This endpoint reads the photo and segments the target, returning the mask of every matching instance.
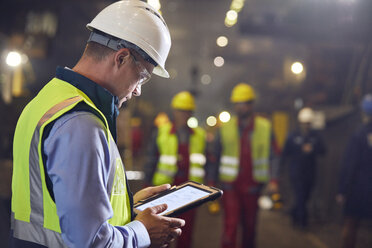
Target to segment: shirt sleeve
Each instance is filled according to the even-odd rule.
[[[68,247],[148,247],[150,243],[149,235],[141,222],[134,221],[124,226],[116,227],[109,224],[108,220],[114,215],[107,190],[107,186],[110,167],[110,155],[103,123],[93,114],[86,112],[73,112],[65,115],[56,121],[49,135],[44,142],[44,151],[46,158],[46,170],[51,180],[63,239]]]

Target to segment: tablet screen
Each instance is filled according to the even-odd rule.
[[[206,191],[190,186],[185,186],[175,191],[158,198],[157,198],[152,201],[139,206],[135,208],[141,211],[142,211],[147,208],[150,207],[165,203],[168,205],[168,208],[163,212],[159,215],[163,215],[178,208],[188,204],[189,203],[199,199],[205,196],[209,195],[210,194]]]

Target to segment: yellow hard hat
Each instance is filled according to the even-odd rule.
[[[186,91],[182,91],[174,96],[171,103],[171,107],[174,109],[185,110],[189,111],[193,111],[195,108],[195,103],[194,98],[190,92]]]
[[[165,112],[160,112],[156,117],[154,121],[154,125],[158,127],[170,122],[169,118]]]
[[[255,93],[253,89],[250,85],[244,83],[240,83],[233,88],[231,95],[230,101],[234,103],[251,101],[256,99]]]

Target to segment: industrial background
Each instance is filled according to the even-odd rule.
[[[172,45],[166,65],[171,77],[167,80],[154,76],[151,81],[142,88],[142,95],[128,103],[121,111],[118,122],[119,136],[118,144],[131,179],[131,184],[134,191],[142,186],[142,173],[147,139],[154,126],[154,120],[159,112],[170,114],[170,102],[173,95],[182,90],[189,90],[195,96],[197,107],[193,121],[213,135],[215,128],[214,123],[205,123],[208,117],[218,117],[221,112],[233,110],[229,98],[231,90],[237,83],[244,82],[252,85],[258,91],[257,111],[272,120],[278,141],[281,146],[287,134],[295,128],[296,114],[301,107],[308,106],[316,110],[318,121],[315,125],[320,131],[325,141],[328,152],[319,162],[317,181],[312,195],[310,207],[310,228],[306,233],[291,229],[288,212],[291,201],[287,172],[287,168],[281,168],[281,190],[283,205],[280,209],[261,211],[259,220],[258,247],[337,247],[340,241],[342,218],[341,208],[335,201],[341,158],[348,139],[360,121],[359,103],[363,95],[372,91],[372,1],[368,0],[190,0],[161,0],[148,2],[161,5],[160,10],[169,27],[172,38]],[[0,247],[7,246],[9,228],[12,140],[17,120],[23,108],[54,75],[56,66],[73,67],[80,57],[89,34],[85,26],[102,8],[114,1],[92,0],[66,0],[62,1],[46,0],[1,0],[0,5],[0,109],[1,116],[0,141],[0,174],[1,220]],[[199,208],[196,232],[193,241],[194,247],[218,247],[221,228],[221,212],[211,214],[205,206]],[[361,226],[357,247],[372,247],[372,222],[364,221]]]

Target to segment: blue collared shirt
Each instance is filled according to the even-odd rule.
[[[48,137],[44,140],[43,149],[46,160],[46,170],[51,182],[62,232],[62,238],[68,247],[146,247],[150,245],[150,239],[146,229],[140,221],[133,221],[124,226],[112,226],[107,221],[112,217],[113,213],[106,187],[110,167],[107,165],[108,147],[104,125],[95,114],[85,111],[73,111],[66,114],[53,123],[52,127],[48,132]],[[87,78],[69,69],[63,68],[57,68],[57,78],[70,83],[85,93],[102,112],[107,119],[110,130],[114,138],[116,137],[116,117],[118,113],[117,103],[118,99],[105,89]]]

